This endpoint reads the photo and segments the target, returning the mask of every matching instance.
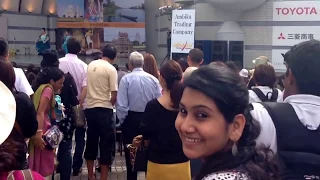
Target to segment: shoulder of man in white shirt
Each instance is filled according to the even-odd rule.
[[[256,142],[258,146],[262,145],[268,148],[270,148],[275,154],[277,151],[277,140],[276,129],[272,119],[271,118],[268,112],[265,108],[261,103],[252,103],[253,107],[253,110],[249,113],[251,114],[253,119],[259,122],[261,130],[260,134],[256,140]]]
[[[16,76],[15,81],[16,81],[15,83],[15,87],[17,91],[22,92],[28,95],[29,96],[31,96],[34,92],[31,87],[30,83],[28,81],[24,72],[21,68],[14,68],[15,76]]]

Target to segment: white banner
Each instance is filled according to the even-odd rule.
[[[173,10],[172,17],[172,21],[171,42],[171,53],[189,53],[190,50],[194,48],[194,41],[195,21],[195,10]]]
[[[292,46],[304,41],[315,39],[319,40],[320,38],[320,26],[274,26],[273,29],[273,36],[272,45],[275,46]]]
[[[284,1],[280,2],[274,2],[273,5],[273,21],[320,21],[320,1]]]
[[[282,52],[284,54],[289,51],[289,49],[285,50],[279,49],[273,49],[272,52],[272,59],[271,61],[274,68],[276,72],[285,72],[286,70],[286,68],[284,64],[284,59],[282,55],[281,56]]]

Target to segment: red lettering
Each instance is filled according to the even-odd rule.
[[[296,9],[297,8],[289,8],[289,10],[290,10],[292,15],[293,15]]]
[[[289,9],[287,8],[283,8],[282,10],[282,14],[285,15],[287,15],[289,13]]]
[[[298,12],[296,13],[300,15],[303,14],[304,11],[303,8],[299,7],[300,8],[297,8],[296,12]],[[307,12],[307,14],[308,14],[308,13]]]
[[[313,7],[311,10],[310,14],[318,14],[316,10],[317,9]]]
[[[318,10],[314,7],[300,7],[296,8],[276,8],[277,14],[280,15],[289,15],[290,12],[290,15],[296,15],[294,14],[300,15],[304,14],[309,15],[314,14],[318,14],[317,11]]]
[[[304,9],[306,10],[306,14],[309,14],[309,11],[310,7],[305,7]]]

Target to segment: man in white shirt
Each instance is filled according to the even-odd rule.
[[[70,73],[72,76],[75,82],[78,93],[78,98],[80,105],[84,108],[86,107],[85,100],[87,92],[87,64],[80,60],[77,55],[81,50],[81,46],[79,41],[74,37],[69,37],[67,44],[68,53],[63,58],[59,59],[59,68],[65,73]],[[85,135],[86,129],[80,127],[76,128],[75,135],[75,140],[76,144],[75,151],[73,158],[73,163],[72,167],[73,171],[73,175],[76,176],[80,173],[83,162],[83,158],[82,157],[85,145]],[[69,148],[71,146],[66,146]]]
[[[14,70],[16,78],[15,83],[15,87],[17,91],[22,92],[30,96],[34,93],[25,75],[25,74],[21,68],[14,68]],[[9,60],[9,56],[8,45],[4,39],[0,38],[0,57],[4,59],[5,60]]]
[[[191,50],[190,50],[187,58],[187,62],[189,67],[187,68],[183,74],[183,78],[187,78],[194,70],[198,69],[203,62],[203,58],[204,54],[203,53],[200,49],[196,48],[195,48]]]
[[[261,132],[256,141],[258,145],[264,145],[280,156],[284,163],[281,170],[282,179],[306,179],[314,176],[320,178],[320,146],[319,142],[320,136],[319,130],[320,120],[320,59],[320,41],[313,40],[301,43],[291,48],[291,50],[284,55],[284,63],[287,69],[285,76],[284,83],[285,88],[284,95],[284,103],[275,103],[265,106],[258,103],[253,103],[254,110],[250,111],[253,118],[260,122],[261,126]],[[274,107],[270,109],[271,105]]]

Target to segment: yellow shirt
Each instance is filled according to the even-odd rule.
[[[88,66],[87,75],[87,92],[86,101],[87,105],[86,108],[90,108],[101,107],[106,108],[113,109],[113,107],[111,103],[111,92],[114,91],[118,91],[117,71],[116,70],[114,66],[108,62],[109,61],[99,59],[99,60],[92,61]]]

